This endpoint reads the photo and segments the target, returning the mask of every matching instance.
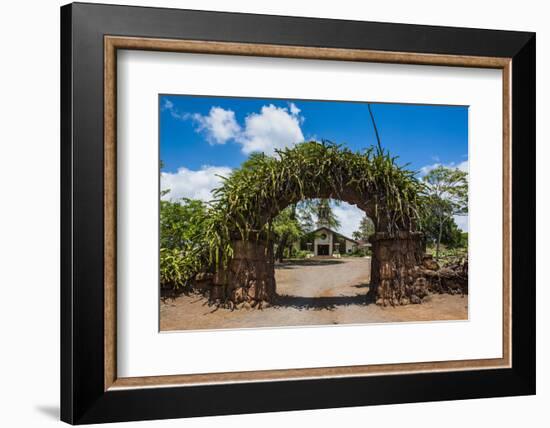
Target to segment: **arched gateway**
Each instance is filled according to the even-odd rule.
[[[381,149],[370,148],[359,154],[331,143],[307,142],[278,152],[276,156],[254,155],[238,170],[231,175],[215,193],[218,216],[215,227],[220,240],[227,242],[225,250],[218,250],[211,299],[219,299],[237,304],[248,300],[253,306],[263,301],[273,301],[276,295],[272,232],[272,220],[286,207],[304,199],[321,198],[337,199],[358,206],[373,220],[376,232],[372,237],[371,291],[379,304],[404,304],[415,300],[419,283],[415,274],[417,266],[421,264],[424,253],[421,235],[416,229],[421,185],[410,172],[396,165],[395,159]]]

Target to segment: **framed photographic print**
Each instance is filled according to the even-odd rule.
[[[535,35],[531,33],[88,4],[76,4],[61,7],[62,194],[61,395],[62,420],[75,424],[535,394]]]

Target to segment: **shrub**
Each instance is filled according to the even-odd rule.
[[[160,253],[160,280],[162,288],[170,288],[177,289],[183,287],[189,279],[189,273],[185,263],[183,254],[180,250],[176,249],[161,248]]]
[[[308,255],[312,253],[311,252],[304,250],[298,250],[294,256],[294,257],[298,259],[303,259],[307,258]]]
[[[198,273],[209,269],[211,264],[210,259],[210,248],[207,237],[208,211],[206,205],[200,201],[187,199],[183,199],[179,202],[162,201],[160,213],[160,235],[161,239],[160,260],[160,277],[161,287],[177,290],[191,285],[191,281]]]

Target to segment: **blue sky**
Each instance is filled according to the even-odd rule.
[[[167,198],[191,197],[208,200],[212,189],[219,184],[218,174],[226,175],[239,166],[252,152],[261,151],[272,155],[276,148],[288,147],[305,140],[329,140],[358,151],[377,143],[367,103],[302,100],[293,100],[171,95],[160,95],[159,99],[160,139],[160,157],[164,165],[161,176],[161,187],[172,189]],[[383,147],[399,158],[401,164],[410,163],[409,168],[419,172],[419,176],[438,165],[455,166],[467,171],[468,151],[468,108],[463,106],[444,106],[371,103],[371,107],[374,115]],[[346,204],[342,204],[335,210],[342,223],[341,232],[351,234],[363,214],[359,210]],[[467,216],[455,219],[462,230],[467,230]]]

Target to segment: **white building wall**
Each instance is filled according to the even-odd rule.
[[[318,245],[329,245],[329,255],[332,255],[333,243],[333,233],[328,230],[322,230],[318,232],[317,232],[315,237],[314,244],[314,255],[318,256],[318,252],[317,249]],[[323,234],[323,233],[327,235],[326,239],[322,239],[321,235]]]
[[[356,245],[355,243],[346,239],[345,242],[345,249],[346,253],[352,252],[354,248]]]

